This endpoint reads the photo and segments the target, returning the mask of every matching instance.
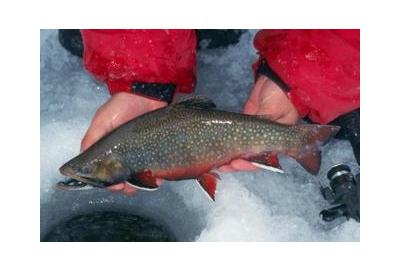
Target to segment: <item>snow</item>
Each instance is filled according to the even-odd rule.
[[[360,225],[356,222],[343,219],[330,223],[324,223],[317,214],[329,205],[322,197],[319,191],[319,179],[325,179],[326,173],[329,167],[343,161],[350,166],[353,172],[357,173],[359,169],[348,142],[334,140],[323,148],[322,167],[318,176],[314,177],[303,170],[294,160],[287,158],[280,160],[286,173],[282,174],[266,171],[229,173],[221,174],[221,180],[218,184],[216,202],[212,202],[207,198],[194,181],[166,182],[159,190],[152,192],[140,191],[135,197],[127,197],[100,189],[67,192],[53,189],[53,184],[65,179],[57,170],[61,165],[79,152],[80,141],[96,110],[109,96],[105,86],[95,80],[85,72],[80,59],[71,55],[60,46],[57,39],[57,30],[41,30],[41,37],[41,234],[46,233],[53,225],[69,217],[98,210],[118,210],[135,213],[158,220],[173,232],[178,240],[185,241],[359,241]],[[208,96],[214,100],[220,109],[240,111],[249,93],[253,80],[251,65],[256,57],[251,41],[256,31],[249,31],[243,35],[239,44],[222,49],[202,50],[198,57],[198,81],[196,93]]]

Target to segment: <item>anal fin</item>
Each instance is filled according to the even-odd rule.
[[[276,172],[283,173],[285,173],[284,172],[280,164],[279,165],[279,160],[277,154],[273,152],[265,152],[265,153],[252,157],[248,159],[254,166],[264,169]]]
[[[218,174],[212,172],[208,172],[203,174],[197,179],[197,181],[200,185],[202,188],[213,201],[215,201],[215,197],[217,184],[217,179],[219,179],[220,178]]]

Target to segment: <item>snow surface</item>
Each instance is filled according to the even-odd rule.
[[[216,203],[211,202],[194,181],[166,182],[158,191],[150,192],[140,191],[135,197],[127,197],[100,189],[70,192],[56,190],[52,187],[56,182],[66,179],[57,172],[60,166],[79,152],[80,141],[96,110],[109,96],[105,86],[91,78],[84,70],[80,59],[69,54],[59,45],[56,30],[41,30],[41,218],[41,234],[46,233],[54,224],[71,216],[98,210],[121,210],[151,217],[160,221],[182,241],[359,241],[360,225],[356,222],[343,219],[330,223],[323,222],[318,215],[321,210],[329,205],[320,195],[318,179],[325,179],[326,173],[329,167],[340,162],[346,162],[355,173],[360,171],[348,142],[335,140],[324,147],[322,165],[319,176],[314,177],[305,172],[296,162],[288,158],[283,158],[281,162],[286,174],[280,174],[267,171],[228,173],[221,175],[222,179],[218,184]],[[195,93],[208,96],[216,102],[219,108],[234,111],[240,111],[249,93],[253,80],[251,65],[256,58],[256,53],[253,48],[252,41],[255,31],[249,31],[243,35],[239,44],[222,49],[203,50],[198,53],[198,84]]]

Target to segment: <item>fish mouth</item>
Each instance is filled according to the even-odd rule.
[[[72,191],[73,190],[86,190],[90,189],[95,188],[95,187],[89,184],[76,180],[72,178],[66,179],[68,180],[58,182],[55,186],[55,188],[62,190]]]
[[[96,179],[84,176],[81,175],[70,167],[68,166],[62,166],[60,169],[60,173],[75,180],[84,184],[85,185],[81,185],[83,187],[87,185],[94,187],[104,188],[109,186],[112,184],[100,181]],[[70,183],[72,181],[68,180],[67,181],[61,182],[58,183],[57,186],[62,186]],[[77,183],[76,182],[76,186],[78,186],[81,184]]]
[[[87,182],[91,180],[87,177],[85,177],[78,175],[78,174],[75,170],[68,166],[63,165],[60,169],[59,168],[60,173],[64,175],[73,179],[78,180],[82,182],[90,184]]]

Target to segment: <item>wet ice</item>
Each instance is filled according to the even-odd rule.
[[[95,111],[109,97],[105,86],[91,78],[85,71],[79,58],[72,56],[59,45],[56,31],[45,30],[41,32],[41,234],[45,233],[51,226],[68,217],[97,210],[122,210],[157,219],[174,232],[179,240],[186,241],[359,241],[359,223],[340,221],[334,224],[323,223],[318,215],[319,211],[330,205],[320,196],[318,178],[323,180],[329,167],[340,162],[345,162],[357,173],[359,168],[355,160],[349,142],[334,140],[324,147],[321,172],[316,177],[309,175],[293,159],[283,158],[281,164],[286,173],[282,174],[264,171],[221,174],[222,179],[218,184],[216,202],[212,203],[193,181],[167,182],[156,192],[140,192],[132,198],[98,189],[69,192],[54,190],[53,185],[65,178],[59,174],[58,169],[63,163],[78,153],[81,139]],[[220,108],[233,111],[240,111],[249,93],[253,80],[251,65],[257,56],[252,46],[252,38],[255,32],[251,31],[243,35],[239,44],[222,49],[202,50],[198,56],[198,81],[196,93],[206,95],[213,99]]]

